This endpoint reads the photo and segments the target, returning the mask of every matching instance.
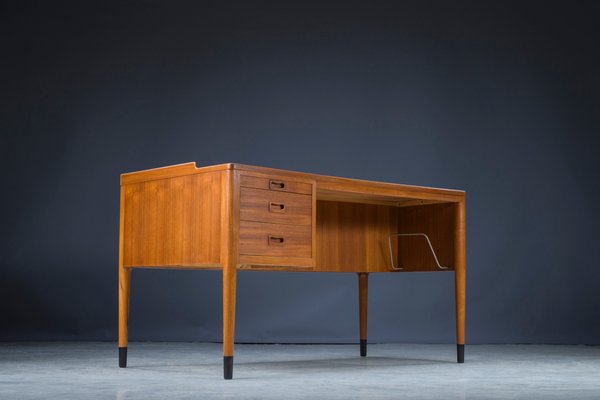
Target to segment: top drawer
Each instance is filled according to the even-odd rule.
[[[307,194],[312,194],[312,184],[307,182],[292,181],[286,178],[276,177],[262,177],[247,175],[240,175],[240,186],[284,192]]]

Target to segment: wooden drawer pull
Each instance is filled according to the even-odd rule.
[[[272,190],[285,190],[285,183],[280,181],[269,180],[269,188]]]
[[[273,245],[280,246],[284,245],[285,241],[284,237],[269,235],[268,238],[269,239],[268,241],[269,245]]]
[[[280,213],[284,213],[286,208],[284,203],[269,202],[269,211],[272,212]]]

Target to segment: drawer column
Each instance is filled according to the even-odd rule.
[[[315,198],[314,194],[315,186],[314,181],[275,175],[250,174],[245,172],[240,174],[239,220],[238,245],[239,263],[245,266],[258,266],[265,268],[281,266],[305,268],[309,271],[313,266],[313,243],[315,239]]]

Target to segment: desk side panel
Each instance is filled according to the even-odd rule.
[[[220,245],[221,189],[222,171],[215,171],[128,184],[122,186],[124,204],[122,208],[123,217],[123,265],[127,267],[170,267],[193,268],[218,268],[220,260]]]

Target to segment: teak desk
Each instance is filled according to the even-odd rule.
[[[198,168],[194,162],[121,175],[119,263],[119,367],[126,367],[127,359],[130,282],[132,268],[213,269],[223,270],[223,332],[224,378],[231,379],[233,370],[234,328],[236,293],[236,275],[239,270],[264,270],[356,273],[358,277],[360,336],[360,355],[366,356],[367,328],[367,293],[369,273],[411,271],[455,271],[455,287],[457,360],[464,363],[465,285],[465,192],[317,175],[230,163]]]

